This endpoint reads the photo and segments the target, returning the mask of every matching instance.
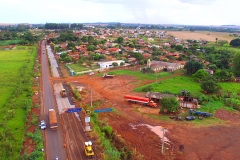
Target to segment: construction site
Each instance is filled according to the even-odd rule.
[[[133,89],[137,87],[152,82],[150,81],[145,81],[141,84],[134,82],[138,81],[134,77],[125,75],[114,76],[114,78],[104,78],[96,73],[93,75],[69,76],[66,70],[63,67],[61,71],[65,78],[51,78],[52,83],[55,85],[59,85],[63,83],[71,84],[81,88],[85,92],[80,92],[82,95],[81,101],[73,101],[72,107],[89,106],[96,102],[101,102],[97,109],[112,107],[117,111],[113,112],[98,113],[98,118],[110,125],[117,134],[123,138],[128,148],[134,148],[135,152],[143,157],[143,159],[201,159],[239,159],[240,155],[237,151],[240,144],[236,137],[240,134],[239,114],[232,114],[224,110],[217,111],[214,116],[226,122],[208,126],[196,127],[190,123],[161,120],[156,117],[160,117],[159,111],[160,107],[159,104],[155,107],[150,107],[140,103],[128,103],[124,97],[125,94],[134,95],[142,97],[146,97],[145,93],[134,93]],[[65,139],[68,150],[68,155],[73,159],[80,156],[84,149],[80,149],[88,139],[82,139],[80,135],[76,135],[75,133],[79,133],[81,127],[85,128],[84,123],[83,113],[79,112],[77,116],[73,113],[67,114],[61,114],[61,119],[65,127],[64,131]],[[100,149],[94,146],[93,147],[95,158],[102,159]],[[93,140],[93,144],[98,140],[93,138],[91,132],[86,132],[86,137],[87,137]],[[63,108],[59,108],[59,113],[63,113],[67,110]],[[165,146],[164,151],[162,149],[162,145],[163,141]],[[60,89],[55,93],[58,93],[60,98]],[[212,137],[218,137],[217,140]],[[81,143],[78,142],[81,138]],[[62,86],[58,88],[63,88]]]

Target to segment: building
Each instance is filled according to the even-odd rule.
[[[101,69],[111,68],[114,66],[112,65],[114,62],[118,64],[119,67],[122,62],[125,63],[125,61],[121,60],[114,60],[116,61],[111,61],[101,62],[97,63],[99,64]]]
[[[165,70],[171,72],[175,71],[176,70],[181,69],[185,66],[180,63],[171,63],[160,61],[152,61],[150,66],[154,72],[159,72]]]

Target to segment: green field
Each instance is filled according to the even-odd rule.
[[[147,84],[149,85],[139,87],[134,90],[137,91],[141,92],[143,87],[150,86],[152,87],[154,92],[162,92],[169,91],[172,93],[177,95],[180,94],[180,90],[186,90],[190,91],[191,95],[198,96],[202,94],[201,90],[200,85],[199,83],[193,80],[194,79],[188,76],[178,76],[166,80],[160,81],[160,79],[158,83]],[[238,83],[230,82],[221,82],[219,83],[222,88],[223,91],[234,92],[239,92],[240,90],[240,86]]]
[[[128,70],[118,70],[114,71],[111,71],[112,74],[121,75],[128,75],[136,77],[139,80],[160,80],[158,79],[166,77],[173,74],[170,73],[168,72],[160,72],[155,74],[151,73],[149,73],[143,74],[142,72],[138,71],[139,72],[135,72]]]
[[[34,60],[36,56],[36,47],[18,47],[13,50],[4,51],[0,51],[0,75],[1,79],[0,84],[1,89],[0,96],[0,135],[1,139],[0,144],[1,149],[0,151],[1,159],[14,159],[20,159],[20,153],[22,148],[22,144],[24,139],[24,134],[26,129],[25,125],[27,120],[28,115],[32,106],[31,97],[32,91],[31,89],[33,77],[32,79],[33,72]]]
[[[67,64],[67,66],[68,66],[72,69],[73,69],[75,73],[78,72],[86,71],[91,70],[98,69],[99,67],[99,65],[92,65],[92,67],[87,67],[79,64],[75,64],[74,63],[70,64]]]

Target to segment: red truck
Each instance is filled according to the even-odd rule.
[[[135,96],[129,95],[125,95],[124,97],[128,102],[133,103],[138,103],[136,102],[141,103],[145,105],[149,105],[148,106],[156,108],[157,106],[157,104],[153,102],[150,98],[147,98]]]

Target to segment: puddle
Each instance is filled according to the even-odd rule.
[[[131,128],[135,130],[137,129],[137,127],[141,126],[145,126],[151,130],[153,132],[158,135],[158,138],[159,136],[162,141],[163,135],[163,127],[159,126],[153,126],[146,124],[141,124],[135,125],[131,123],[127,125],[131,126],[129,127],[133,127]],[[170,143],[169,139],[165,136],[165,134],[164,135],[164,142],[169,144]],[[164,133],[167,133],[169,131],[166,129],[164,129]]]

